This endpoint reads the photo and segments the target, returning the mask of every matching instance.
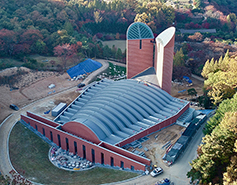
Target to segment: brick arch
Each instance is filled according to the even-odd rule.
[[[66,132],[70,133],[77,136],[92,142],[98,144],[100,143],[100,140],[99,139],[93,131],[89,128],[83,124],[79,123],[80,122],[71,121],[66,123],[62,126],[62,130]]]

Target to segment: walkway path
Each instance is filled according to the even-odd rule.
[[[202,78],[196,75],[193,74],[190,76],[198,80],[203,82],[204,80],[204,78]]]

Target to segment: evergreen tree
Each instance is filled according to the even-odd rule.
[[[220,179],[219,184],[222,180],[223,174],[228,166],[232,167],[231,166],[230,158],[236,155],[235,148],[235,144],[237,137],[237,112],[227,112],[221,122],[213,131],[210,135],[207,135],[203,138],[201,146],[201,155],[197,159],[193,160],[191,164],[192,168],[187,175],[193,179],[197,178],[201,178],[202,183],[207,183],[214,182],[214,179]]]
[[[214,69],[215,63],[214,58],[212,58],[210,62],[210,72],[208,73],[211,73],[215,71],[215,67]]]
[[[72,24],[68,21],[66,23],[65,21],[64,28],[70,36],[71,35],[72,35],[74,31]]]
[[[223,100],[228,98],[232,98],[236,91],[237,83],[236,85],[237,77],[237,60],[234,58],[230,58],[229,55],[229,51],[227,51],[224,58],[220,57],[219,61],[214,62],[214,58],[211,59],[210,64],[208,60],[204,66],[202,73],[203,78],[207,78],[204,82],[204,87],[209,90],[208,94],[214,102],[214,104],[218,104]]]
[[[226,112],[237,112],[237,94],[236,94],[232,97],[234,98],[224,100],[219,106],[217,110],[216,111],[215,115],[206,123],[209,123],[205,125],[204,134],[211,134],[211,133],[215,128],[222,120]]]
[[[116,53],[116,57],[115,55],[116,59],[117,59],[121,60],[122,58],[122,50],[119,48],[118,48]]]
[[[206,80],[208,77],[209,72],[210,74],[210,65],[209,58],[205,63],[201,74]]]
[[[176,52],[174,57],[173,62],[174,66],[184,66],[185,64],[184,56],[182,48],[180,48],[180,50]]]

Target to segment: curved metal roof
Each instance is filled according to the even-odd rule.
[[[156,42],[159,43],[160,43],[165,47],[170,41],[175,34],[175,29],[176,31],[175,27],[171,27],[165,30],[156,37]]]
[[[154,39],[154,36],[152,31],[149,26],[148,27],[145,23],[139,22],[135,22],[129,26],[127,33],[127,38],[128,40],[137,39]]]
[[[66,123],[70,121],[75,121],[85,125],[94,132],[101,141],[105,141],[111,144],[115,144],[123,140],[168,118],[174,115],[182,109],[187,103],[186,101],[181,101],[178,99],[172,97],[167,93],[161,89],[143,82],[130,79],[126,80],[114,81],[105,79],[88,88],[55,120],[57,122]]]

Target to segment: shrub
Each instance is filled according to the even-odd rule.
[[[97,33],[96,35],[98,39],[101,39],[103,36],[103,34],[101,33]]]
[[[108,34],[105,36],[105,40],[114,40],[114,37]]]
[[[120,34],[120,39],[125,40],[126,39],[126,35],[124,34]]]

